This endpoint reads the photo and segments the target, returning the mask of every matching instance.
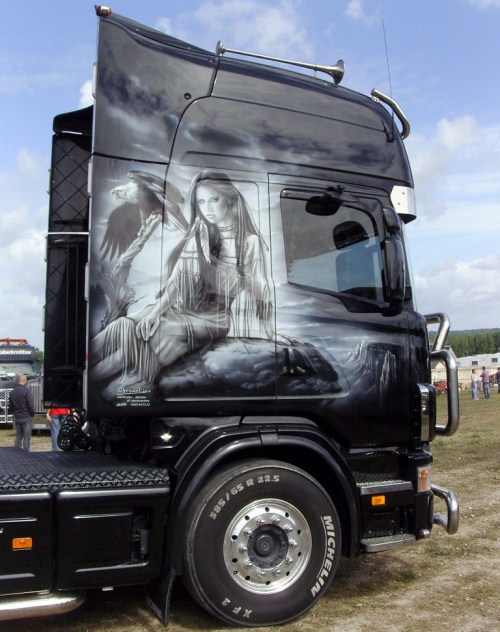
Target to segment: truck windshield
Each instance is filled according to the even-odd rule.
[[[33,376],[37,374],[35,367],[30,363],[26,362],[8,363],[0,363],[0,379],[4,377],[8,377],[10,378],[20,373],[25,374],[29,376]]]

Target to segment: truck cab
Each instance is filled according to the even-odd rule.
[[[16,376],[20,373],[25,374],[28,378],[28,380],[40,378],[41,374],[40,363],[35,348],[29,344],[26,339],[16,338],[0,338],[0,382],[1,388],[12,388],[16,383]]]

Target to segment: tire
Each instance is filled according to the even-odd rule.
[[[294,466],[281,462],[253,461],[233,465],[214,475],[205,485],[195,499],[187,518],[187,530],[183,554],[183,580],[188,591],[200,605],[225,622],[249,627],[279,624],[294,619],[306,611],[326,592],[334,577],[340,557],[341,543],[340,525],[336,509],[322,487],[305,472]]]

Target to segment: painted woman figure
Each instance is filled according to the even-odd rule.
[[[111,380],[111,388],[106,389],[110,397],[117,384],[142,385],[153,383],[161,370],[183,356],[211,342],[231,335],[235,337],[262,337],[274,339],[271,296],[266,270],[265,256],[266,246],[254,222],[244,199],[226,175],[209,173],[200,175],[193,184],[185,203],[190,205],[190,223],[185,235],[169,257],[165,282],[154,303],[133,314],[117,319],[98,335],[94,349],[99,348],[99,356],[92,359],[94,379]],[[260,324],[260,332],[255,330],[256,319]]]

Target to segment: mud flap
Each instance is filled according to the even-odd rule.
[[[147,604],[161,622],[166,626],[169,620],[170,604],[171,596],[176,574],[177,574],[174,568],[169,567],[159,579],[147,585],[146,594]]]

